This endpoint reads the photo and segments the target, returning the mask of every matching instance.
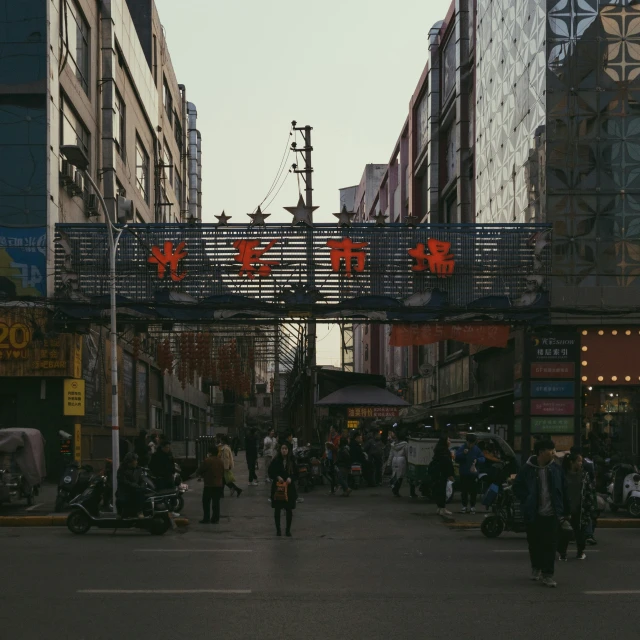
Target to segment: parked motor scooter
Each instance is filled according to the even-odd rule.
[[[503,484],[491,506],[492,513],[484,518],[481,525],[481,530],[484,535],[489,538],[498,537],[504,531],[511,531],[517,533],[525,532],[526,528],[519,504],[513,492],[512,486],[508,484]]]
[[[116,530],[123,528],[136,528],[145,530],[154,535],[162,535],[173,525],[168,507],[168,501],[176,495],[174,489],[157,492],[147,492],[143,510],[144,517],[140,518],[128,508],[118,501],[116,505],[117,513],[109,512],[101,512],[99,508],[105,490],[106,480],[105,476],[94,476],[89,485],[84,492],[70,501],[72,510],[67,519],[67,527],[73,534],[85,534],[93,527]]]
[[[176,463],[174,466],[173,482],[175,486],[175,497],[171,499],[169,506],[172,512],[180,512],[185,508],[184,495],[189,489],[188,484],[182,481],[180,466]],[[150,473],[148,468],[142,467],[141,468],[145,482],[151,490],[156,490],[157,478]]]
[[[640,475],[635,466],[628,464],[618,464],[612,470],[612,481],[608,488],[608,504],[611,511],[615,512],[621,509],[626,509],[631,517],[640,518]]]
[[[82,493],[88,487],[93,476],[93,467],[89,465],[80,466],[75,460],[68,463],[64,469],[59,482],[54,511],[58,512],[62,511],[65,505],[70,502],[73,498]]]

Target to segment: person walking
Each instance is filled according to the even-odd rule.
[[[375,434],[370,434],[364,448],[365,453],[369,456],[371,479],[372,486],[381,486],[382,481],[384,445],[382,442],[382,436],[380,431],[376,431]]]
[[[400,497],[400,491],[407,469],[407,450],[408,446],[407,441],[394,431],[390,431],[391,440],[390,453],[387,466],[391,466],[392,472],[392,492],[395,497]]]
[[[258,486],[256,470],[256,466],[258,455],[257,438],[255,429],[252,428],[245,437],[245,452],[248,470],[249,470],[249,486]]]
[[[349,487],[349,476],[351,468],[352,460],[347,437],[341,437],[340,442],[340,447],[337,456],[336,466],[338,483],[343,491],[342,497],[349,497],[351,490]]]
[[[138,457],[138,466],[146,468],[149,464],[149,460],[150,458],[147,440],[147,430],[141,430],[138,435],[134,442],[134,451]]]
[[[485,458],[483,453],[477,445],[477,437],[472,433],[466,435],[466,443],[460,446],[457,451],[455,457],[456,461],[459,465],[462,507],[461,513],[467,513],[467,504],[469,504],[469,514],[475,514],[475,508],[477,497],[477,484],[478,476],[477,465],[485,462]]]
[[[266,437],[265,437],[263,445],[264,470],[265,474],[265,482],[270,483],[269,474],[269,467],[273,459],[277,453],[277,440],[275,430],[271,429]]]
[[[227,435],[222,436],[222,446],[220,450],[220,456],[223,463],[224,471],[224,484],[230,487],[230,495],[233,496],[235,492],[239,498],[243,490],[238,487],[235,483],[235,477],[233,473],[234,465],[234,456],[230,446],[229,445],[229,439]]]
[[[149,463],[149,469],[155,480],[155,485],[157,490],[163,490],[175,487],[174,473],[175,475],[175,461],[171,449],[171,443],[167,440],[163,440],[159,449],[153,455]]]
[[[591,477],[583,462],[583,457],[578,453],[572,453],[564,457],[562,465],[565,476],[566,488],[565,508],[567,509],[570,523],[574,533],[577,549],[577,559],[582,560],[586,559],[585,549],[588,530],[591,524],[593,515],[597,508],[597,499]],[[558,550],[561,561],[566,561],[569,542],[569,533],[561,530]]]
[[[553,462],[555,453],[555,445],[552,440],[542,439],[535,443],[534,453],[522,468],[513,484],[514,494],[521,503],[521,510],[525,521],[533,581],[541,581],[547,587],[557,587],[554,575],[555,563],[559,526],[564,523],[565,509],[565,487],[563,473],[561,467]]]
[[[217,445],[213,444],[209,447],[207,456],[198,469],[197,474],[204,482],[202,498],[203,510],[203,519],[199,522],[202,524],[218,524],[220,517],[220,500],[223,492],[224,472],[224,465],[222,460],[218,455],[218,450]]]
[[[293,516],[293,511],[296,507],[297,495],[296,485],[297,469],[292,453],[287,444],[283,443],[269,466],[269,476],[272,481],[271,494],[271,505],[274,510],[274,516],[277,536],[281,536],[281,513],[284,508],[286,514],[286,537],[292,537],[291,529]]]
[[[335,491],[337,484],[337,470],[336,465],[337,457],[340,445],[340,436],[334,426],[331,426],[328,438],[325,444],[325,452],[327,463],[327,468],[331,489],[330,495],[335,495]]]
[[[449,436],[441,436],[435,447],[432,461],[429,466],[429,472],[433,481],[433,489],[432,494],[436,502],[437,508],[437,515],[451,517],[452,513],[446,509],[446,505],[447,499],[446,495],[447,483],[454,480],[454,469],[451,451],[450,452],[451,442]]]

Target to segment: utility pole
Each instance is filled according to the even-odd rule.
[[[280,370],[279,370],[280,328],[277,323],[274,328],[274,350],[275,354],[274,359],[273,387],[272,408],[272,423],[277,435],[279,426],[280,404]]]
[[[317,379],[316,360],[316,318],[310,318],[307,324],[307,354],[309,387],[307,399],[307,424],[311,435],[315,435],[315,410]],[[313,150],[311,143],[312,126],[297,127],[294,120],[293,125],[295,131],[301,132],[305,146],[299,149],[295,143],[291,146],[294,152],[303,154],[304,164],[304,169],[295,168],[293,172],[302,175],[305,183],[305,206],[309,211],[309,220],[312,226],[313,220],[313,197],[312,176],[313,172],[311,154]],[[307,287],[309,292],[315,289],[315,269],[314,260],[313,229],[311,225],[307,232]]]

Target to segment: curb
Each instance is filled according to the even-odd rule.
[[[607,518],[598,520],[597,529],[640,528],[640,519],[622,518]],[[481,528],[481,522],[467,521],[460,521],[462,522],[447,523],[443,523],[446,527],[453,529],[472,530]]]
[[[67,516],[53,515],[55,516],[0,516],[0,527],[55,527],[66,526]],[[190,523],[187,518],[176,518],[175,522],[178,527],[187,527]]]

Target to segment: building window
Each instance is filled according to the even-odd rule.
[[[456,40],[453,36],[449,38],[444,50],[442,67],[443,69],[443,89],[442,104],[444,105],[455,89],[456,82],[455,78],[456,74]]]
[[[271,399],[270,397],[267,397],[263,398],[263,407],[267,407],[265,408],[271,407]]]
[[[126,198],[126,190],[119,180],[116,177],[116,194],[123,197],[124,198]]]
[[[113,122],[113,130],[114,142],[117,150],[122,159],[126,162],[126,145],[125,110],[125,104],[123,99],[119,92],[116,89],[115,98],[115,110]]]
[[[150,165],[149,157],[139,137],[136,137],[136,185],[138,190],[147,204],[149,204],[149,163]]]
[[[445,151],[446,155],[445,164],[445,183],[447,184],[457,176],[456,163],[456,148],[457,144],[456,137],[456,127],[454,123],[447,131],[445,135]]]
[[[179,152],[182,154],[183,150],[183,131],[182,126],[179,119],[178,113],[176,110],[174,113],[174,133]]]
[[[90,136],[89,132],[70,105],[66,98],[62,95],[60,104],[61,116],[61,136],[60,145],[76,145],[83,149],[88,158],[91,159],[90,148]]]
[[[77,6],[74,0],[65,2],[62,30],[62,44],[61,48],[63,57],[68,55],[68,59],[75,68],[76,76],[80,82],[86,94],[89,95],[90,48],[89,46],[90,30],[87,22]]]
[[[173,159],[165,139],[163,147],[163,162],[162,173],[163,177],[162,188],[165,201],[168,201],[167,194],[168,186],[173,187]]]
[[[163,79],[163,103],[164,107],[168,120],[169,126],[172,126],[173,102],[170,90],[165,76]]]
[[[175,191],[178,204],[181,211],[182,209],[182,188],[183,190],[182,182],[178,173],[176,171],[175,176]]]

